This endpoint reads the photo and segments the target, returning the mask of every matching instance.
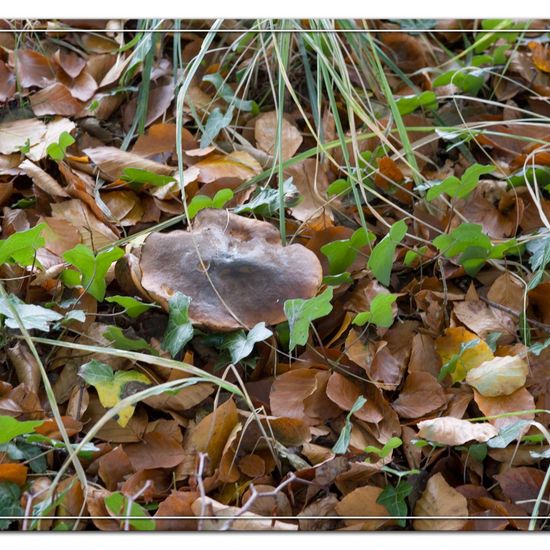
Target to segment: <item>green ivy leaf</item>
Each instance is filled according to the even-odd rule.
[[[268,187],[257,189],[247,203],[238,206],[233,209],[233,213],[239,213],[252,212],[260,216],[267,217],[272,216],[278,212],[280,206],[278,189]],[[301,199],[298,190],[292,181],[292,176],[283,182],[284,208],[296,206]]]
[[[128,498],[119,492],[115,492],[104,498],[104,503],[111,514],[116,517],[123,517],[129,515],[136,519],[129,519],[129,524],[134,530],[141,531],[154,531],[156,528],[155,520],[151,519],[147,511],[141,506],[133,501],[129,501]],[[121,519],[121,526],[127,520]]]
[[[327,315],[332,311],[332,305],[330,302],[333,296],[333,291],[332,287],[328,287],[322,294],[308,300],[300,299],[291,299],[284,302],[284,311],[289,323],[290,337],[289,351],[291,351],[298,345],[305,345],[307,341],[309,332],[309,327],[312,321]]]
[[[264,340],[272,336],[273,332],[265,327],[265,321],[257,324],[246,334],[244,330],[237,331],[227,336],[222,345],[222,349],[227,349],[230,354],[232,362],[235,364],[247,357],[251,354],[255,344]]]
[[[407,230],[407,226],[404,220],[400,220],[392,225],[388,234],[376,245],[372,251],[368,261],[368,267],[381,284],[388,286],[390,282],[391,271],[393,264],[396,247],[402,240],[406,234]]]
[[[391,483],[386,486],[377,499],[377,503],[383,505],[387,509],[391,516],[398,517],[407,515],[407,508],[406,499],[412,491],[413,487],[411,484],[405,481],[400,481],[395,488]],[[402,519],[397,520],[397,524],[403,528],[406,524],[406,520]]]
[[[191,301],[190,297],[180,292],[176,292],[169,301],[169,317],[168,326],[162,344],[162,349],[169,352],[174,358],[193,337],[193,327],[189,319],[189,306]]]
[[[481,175],[493,173],[496,167],[492,165],[487,166],[478,164],[474,164],[465,171],[461,179],[454,176],[450,176],[441,183],[430,188],[427,193],[426,198],[430,201],[444,193],[454,198],[463,199],[470,195],[477,185]]]
[[[327,257],[329,264],[329,269],[330,275],[336,275],[345,272],[348,267],[356,260],[357,255],[362,247],[375,240],[374,234],[362,228],[358,228],[349,239],[334,241],[322,246],[319,250]]]
[[[398,296],[395,294],[379,294],[372,300],[370,311],[359,313],[354,319],[352,324],[362,326],[368,322],[382,328],[389,328],[393,323],[394,318],[392,305],[396,300]]]
[[[0,482],[0,517],[18,516],[22,516],[24,512],[20,504],[21,492],[19,487],[15,484],[11,482]],[[14,520],[10,519],[0,519],[0,530],[6,530]]]
[[[225,82],[223,77],[218,73],[204,75],[202,80],[206,82],[212,83],[215,87],[219,95],[229,104],[242,111],[249,112],[259,108],[254,101],[241,99],[236,96],[232,88]]]
[[[108,270],[113,262],[124,256],[124,251],[120,248],[116,247],[99,253],[96,256],[91,249],[84,245],[78,244],[72,249],[62,254],[64,259],[79,270],[81,275],[81,284],[91,296],[102,302],[105,296],[106,288],[105,278]]]
[[[152,308],[156,307],[156,304],[149,303],[145,303],[132,297],[126,296],[116,295],[114,296],[108,297],[104,300],[110,303],[115,303],[119,305],[124,308],[125,312],[129,317],[133,318],[137,318],[146,311]]]

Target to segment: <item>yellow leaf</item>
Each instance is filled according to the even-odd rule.
[[[484,362],[493,359],[494,356],[489,346],[476,335],[461,327],[454,327],[446,330],[444,335],[436,339],[435,344],[436,350],[441,359],[443,365],[452,360],[454,356],[460,354],[462,345],[473,340],[478,339],[479,343],[463,352],[457,362],[455,370],[451,375],[453,383],[464,380],[468,371],[479,366]]]

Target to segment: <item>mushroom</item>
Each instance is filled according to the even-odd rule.
[[[286,319],[283,308],[285,300],[296,298],[307,299],[316,295],[322,280],[322,267],[315,254],[298,243],[283,247],[277,229],[269,223],[247,218],[221,210],[208,209],[198,213],[192,231],[177,230],[166,233],[153,233],[144,242],[140,255],[141,287],[167,310],[169,299],[178,291],[191,297],[189,314],[192,324],[220,331],[228,331],[244,327],[249,328],[262,321],[268,324],[280,323]]]

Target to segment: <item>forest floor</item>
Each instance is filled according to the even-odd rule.
[[[550,278],[550,29],[548,21],[477,20],[430,20],[58,21],[1,21],[0,26],[0,339],[0,530],[190,530],[545,530],[550,509]]]

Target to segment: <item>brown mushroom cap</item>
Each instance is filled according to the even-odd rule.
[[[178,291],[191,297],[189,313],[193,324],[221,331],[252,327],[259,322],[275,324],[286,320],[283,305],[286,300],[294,298],[308,299],[316,294],[322,280],[321,264],[313,252],[298,244],[282,247],[278,230],[269,223],[246,218],[225,211],[208,209],[198,214],[192,231],[176,231],[152,234],[146,239],[141,252],[140,266],[142,273],[141,285],[150,295],[167,309],[170,297]]]

